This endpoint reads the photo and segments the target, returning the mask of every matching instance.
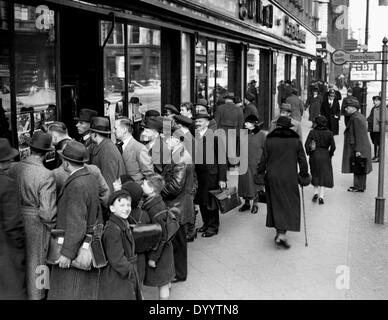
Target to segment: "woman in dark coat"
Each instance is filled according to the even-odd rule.
[[[248,165],[247,172],[244,174],[239,176],[238,183],[238,188],[239,196],[244,198],[245,202],[243,206],[239,210],[240,212],[247,211],[251,209],[250,204],[250,200],[254,199],[258,190],[258,185],[255,184],[254,180],[254,176],[256,172],[258,164],[261,158],[263,150],[266,137],[265,133],[260,131],[259,122],[258,118],[253,115],[249,115],[245,120],[245,128],[248,129]],[[254,200],[251,213],[258,213],[258,203]]]
[[[321,111],[321,115],[325,116],[328,121],[328,129],[333,132],[334,137],[335,136],[339,134],[339,123],[341,110],[340,112],[340,106],[338,101],[335,97],[335,89],[334,91],[333,89],[329,91],[329,95],[328,99],[324,100],[322,104]]]
[[[305,153],[301,142],[297,133],[290,129],[292,126],[290,118],[281,116],[277,121],[278,128],[268,134],[263,153],[258,169],[258,174],[264,176],[267,199],[267,217],[266,226],[270,228],[275,228],[276,232],[275,243],[277,247],[290,248],[285,235],[287,231],[300,232],[300,197],[298,185],[298,178],[308,176],[308,166]],[[297,165],[299,165],[299,175],[298,177]]]
[[[324,196],[325,188],[331,188],[334,186],[333,179],[333,172],[331,159],[333,156],[336,148],[333,133],[327,129],[327,119],[323,116],[318,116],[315,120],[316,125],[314,129],[310,131],[310,132],[305,143],[306,154],[310,157],[309,161],[312,175],[312,184],[314,187],[314,193],[313,202],[315,202],[319,199],[319,204],[324,204]]]
[[[146,267],[146,272],[144,282],[145,286],[159,287],[159,295],[160,299],[169,299],[169,293],[168,288],[175,275],[173,251],[173,246],[171,241],[167,241],[168,234],[166,224],[167,218],[166,214],[157,214],[167,209],[160,194],[164,185],[163,179],[159,174],[154,174],[147,177],[147,179],[143,181],[143,191],[147,197],[143,205],[143,209],[147,211],[152,223],[159,223],[162,227],[162,236],[158,247],[147,254],[148,263]]]
[[[321,111],[322,102],[323,100],[321,95],[319,95],[319,89],[315,87],[313,90],[313,95],[309,96],[305,104],[305,109],[309,108],[309,121],[314,122],[315,118],[318,117]]]

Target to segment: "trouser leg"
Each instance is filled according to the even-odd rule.
[[[355,188],[359,190],[365,190],[366,188],[366,174],[364,175],[354,175],[354,188]]]
[[[207,223],[208,231],[213,232],[218,232],[219,226],[219,210],[217,209],[215,210],[207,210],[207,219],[208,225]]]
[[[186,238],[185,225],[182,225],[177,232],[173,240],[173,249],[175,269],[176,278],[181,280],[185,280],[187,277],[187,243]]]
[[[200,205],[200,210],[203,223],[203,226],[206,228],[208,228],[209,220],[207,206],[205,205]]]

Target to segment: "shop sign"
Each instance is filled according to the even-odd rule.
[[[376,64],[370,64],[364,63],[366,64],[353,64],[351,65],[350,74],[350,80],[355,81],[376,81],[377,79],[377,69]]]
[[[273,5],[264,6],[262,0],[239,0],[239,18],[242,20],[247,20],[245,19],[251,20],[256,23],[265,26],[269,28],[273,28]]]
[[[49,9],[46,5],[40,5],[36,7],[36,14],[38,15],[35,21],[35,25],[38,30],[49,30],[54,24],[54,12]]]
[[[292,39],[292,40],[296,40],[301,43],[306,43],[306,32],[300,29],[300,26],[296,23],[291,22],[289,17],[287,16],[285,16],[285,30],[284,35]]]

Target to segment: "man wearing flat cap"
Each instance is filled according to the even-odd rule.
[[[79,142],[83,143],[88,149],[92,144],[92,140],[91,142],[89,131],[92,118],[97,116],[98,114],[95,110],[87,109],[81,109],[80,112],[79,116],[74,119],[77,121],[76,127],[80,136],[80,138]]]
[[[97,180],[84,165],[88,160],[88,152],[84,145],[75,141],[70,141],[66,145],[63,151],[58,151],[63,161],[62,165],[64,169],[69,175],[58,197],[58,215],[56,228],[64,230],[65,234],[63,245],[61,249],[58,264],[52,267],[48,300],[97,300],[98,286],[98,270],[93,268],[88,271],[78,269],[71,266],[72,261],[77,258],[78,252],[83,243],[86,234],[93,234],[93,228],[101,219],[101,210],[99,196],[98,184]]]
[[[94,117],[90,127],[90,135],[94,145],[90,153],[90,160],[91,164],[95,165],[99,168],[109,187],[111,195],[114,192],[113,187],[113,182],[126,173],[125,166],[121,155],[118,149],[112,141],[108,137],[111,132],[110,129],[109,119],[105,117]]]
[[[321,108],[321,115],[325,116],[328,121],[328,125],[327,126],[330,131],[332,131],[334,136],[338,135],[339,133],[340,108],[340,106],[338,101],[335,96],[336,96],[335,90],[331,89],[330,91],[329,89],[329,95],[327,99],[323,101]]]
[[[276,129],[277,125],[277,121],[281,116],[290,118],[291,120],[292,125],[291,130],[293,130],[298,134],[301,141],[303,142],[302,132],[301,123],[291,118],[291,105],[284,103],[280,106],[280,114],[271,121],[271,125],[269,129],[269,133]]]
[[[210,115],[203,113],[197,115],[195,119],[196,127],[196,140],[198,144],[195,154],[195,170],[197,175],[198,185],[198,189],[195,198],[195,204],[199,205],[202,218],[203,226],[197,230],[202,233],[202,237],[212,237],[218,233],[219,225],[219,211],[213,200],[209,195],[209,190],[225,189],[227,178],[227,162],[225,149],[222,142],[218,143],[218,137],[213,135],[213,131],[208,128],[210,121]]]

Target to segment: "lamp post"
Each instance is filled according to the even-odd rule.
[[[365,37],[365,52],[368,51],[369,25],[369,9],[370,1],[368,0],[366,2],[366,18]],[[366,116],[367,102],[367,81],[364,81],[363,83],[362,94],[361,111],[364,116]]]

